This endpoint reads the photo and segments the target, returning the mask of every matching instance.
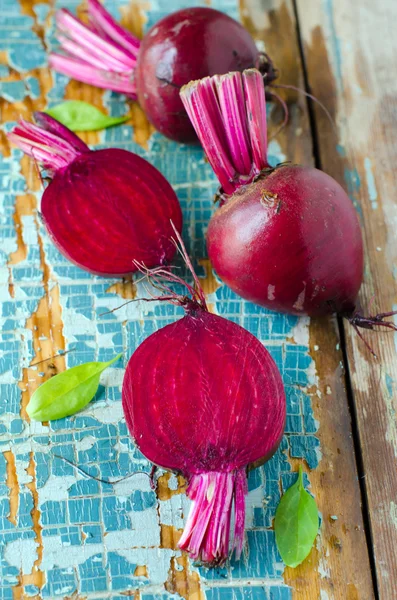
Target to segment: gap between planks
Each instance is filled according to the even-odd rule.
[[[338,331],[343,358],[345,387],[351,419],[351,424],[352,434],[362,505],[362,513],[370,563],[372,580],[374,589],[375,599],[379,600],[379,590],[378,585],[372,534],[369,511],[368,498],[365,479],[365,475],[362,450],[359,435],[356,408],[354,400],[354,394],[351,379],[343,317],[337,316]],[[312,138],[314,163],[316,168],[322,169],[321,153],[315,112],[314,107],[314,102],[308,95],[306,99]],[[302,38],[297,4],[297,0],[292,0],[295,17],[299,50],[302,66],[305,91],[311,94],[313,93],[310,87],[308,71]]]

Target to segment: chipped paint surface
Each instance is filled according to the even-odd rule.
[[[63,455],[96,477],[118,478],[137,470],[150,472],[150,465],[131,443],[122,414],[120,395],[123,369],[111,368],[104,374],[95,400],[79,415],[47,424],[29,422],[25,410],[31,392],[43,380],[59,370],[92,360],[107,360],[122,351],[127,359],[136,347],[150,334],[181,316],[181,310],[173,306],[129,304],[114,313],[103,314],[121,304],[123,299],[146,294],[140,286],[94,277],[70,264],[52,245],[37,216],[38,186],[27,197],[25,189],[33,168],[16,149],[0,161],[0,298],[1,302],[0,377],[0,600],[29,597],[45,598],[84,597],[92,600],[102,597],[118,599],[141,589],[141,600],[180,598],[218,600],[290,600],[291,589],[282,582],[283,567],[275,546],[272,522],[281,491],[292,483],[290,458],[304,458],[311,469],[319,462],[319,446],[309,390],[316,382],[314,363],[309,354],[309,319],[275,314],[243,301],[217,281],[206,258],[204,236],[213,208],[212,199],[217,183],[200,150],[176,145],[157,134],[140,136],[128,124],[101,133],[100,144],[129,149],[150,160],[172,183],[181,201],[185,220],[184,237],[214,311],[246,327],[268,346],[281,371],[286,386],[288,410],[286,433],[280,448],[269,464],[250,473],[247,506],[247,544],[242,560],[213,571],[193,568],[175,547],[189,507],[181,479],[162,476],[156,496],[144,475],[134,476],[114,486],[89,480],[58,457]],[[22,14],[16,0],[0,0],[2,11],[0,51],[7,49],[9,65],[18,73],[26,73],[25,82],[5,78],[0,88],[0,96],[15,103],[41,94],[39,80],[28,72],[45,65],[45,54],[39,37],[32,31],[33,17]],[[54,105],[64,97],[69,79],[55,74],[45,100]],[[112,115],[125,114],[126,104],[122,97],[103,92],[103,103]],[[171,10],[168,0],[153,0],[146,28]],[[238,18],[238,0],[213,0],[212,5]],[[116,17],[130,5],[126,0],[104,2]],[[283,162],[286,158],[274,140],[270,147],[272,162]],[[35,4],[35,11],[39,25],[47,19],[48,5]],[[36,366],[35,362],[72,347],[70,354]],[[75,10],[78,3],[74,0],[64,0],[55,4]],[[190,4],[187,0],[173,0],[172,11]],[[47,31],[46,42],[50,45],[53,33]],[[136,108],[133,119],[144,119]]]
[[[367,156],[364,161],[364,165],[366,176],[366,180],[368,192],[369,200],[370,198],[371,205],[374,210],[378,208],[377,198],[378,200],[378,195],[374,176],[373,171],[372,162]]]

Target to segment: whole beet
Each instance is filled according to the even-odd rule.
[[[270,166],[267,155],[266,105],[262,74],[255,68],[244,71],[225,74],[190,82],[181,91],[181,98],[220,184],[217,196],[221,206],[210,219],[207,238],[208,255],[219,277],[239,295],[268,309],[299,315],[316,315],[336,313],[348,320],[373,354],[373,350],[364,339],[359,328],[372,329],[380,327],[397,331],[397,325],[386,319],[395,315],[394,311],[366,316],[361,314],[357,296],[363,279],[363,240],[356,211],[346,192],[333,178],[315,168],[285,164]]]
[[[222,280],[238,294],[247,299],[269,309],[287,313],[315,315],[334,312],[350,314],[354,309],[363,274],[363,248],[361,232],[355,209],[342,187],[333,179],[323,172],[313,168],[294,165],[279,167],[256,182],[239,188],[213,216],[209,225],[207,239],[208,252],[214,267]]]
[[[227,15],[209,7],[196,7],[183,9],[164,17],[151,28],[141,41],[117,22],[106,10],[99,0],[87,0],[88,25],[84,24],[65,8],[57,11],[55,19],[61,52],[52,52],[49,57],[49,64],[53,69],[73,78],[101,88],[113,90],[138,100],[152,124],[167,137],[180,142],[197,142],[197,138],[179,96],[180,88],[191,80],[218,73],[240,70],[260,64],[268,84],[277,77],[269,57],[258,51],[252,38],[242,25]]]
[[[153,26],[143,38],[138,56],[136,68],[136,84],[139,103],[156,129],[166,136],[177,141],[189,143],[198,139],[186,113],[179,95],[180,88],[193,79],[199,79],[208,75],[246,69],[255,65],[258,55],[258,51],[252,38],[242,25],[222,12],[206,7],[193,7],[178,11],[167,16]]]

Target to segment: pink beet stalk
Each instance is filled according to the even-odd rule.
[[[90,151],[87,145],[71,131],[45,113],[35,113],[36,124],[31,123],[21,119],[16,126],[8,136],[9,140],[30,156],[43,165],[52,174],[58,170],[70,164],[81,154]]]
[[[88,0],[88,7],[91,25],[92,24],[98,32],[117,43],[129,53],[131,57],[136,59],[140,46],[140,40],[134,36],[128,31],[118,24],[104,8],[98,0]]]
[[[267,160],[267,128],[265,94],[262,77],[257,71],[252,69],[244,72],[242,76],[244,83],[244,91],[246,106],[249,135],[250,139],[253,158],[256,170],[259,174],[264,169],[269,167]]]
[[[89,25],[84,25],[66,9],[62,9],[56,13],[57,36],[63,54],[51,53],[49,59],[49,63],[51,67],[75,79],[101,88],[108,89],[136,98],[136,88],[134,80],[134,73],[140,46],[140,41],[130,33],[122,28],[102,6],[97,0],[88,0],[88,9]]]
[[[220,472],[210,472],[193,475],[188,486],[187,494],[192,500],[192,505],[184,531],[178,545],[183,550],[187,551],[193,560],[200,560],[204,563],[213,565],[222,564],[229,553],[235,551],[236,560],[240,558],[244,542],[245,502],[245,497],[248,491],[246,471],[245,468],[232,471]],[[230,533],[233,511],[234,513],[234,533],[232,546],[229,548]]]
[[[182,88],[181,93],[182,102],[194,127],[211,165],[220,182],[224,193],[231,196],[239,186],[252,182],[261,171],[269,167],[267,160],[267,139],[265,94],[262,75],[256,69],[249,69],[242,73],[235,72],[215,77],[208,77],[198,81],[191,82]]]

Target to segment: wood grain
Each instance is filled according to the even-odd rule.
[[[361,498],[352,438],[351,423],[345,386],[339,338],[335,319],[312,319],[310,327],[310,348],[316,367],[319,384],[310,391],[315,416],[320,425],[318,435],[321,442],[322,459],[319,468],[309,473],[309,479],[323,519],[317,546],[306,561],[297,569],[285,569],[285,581],[294,589],[294,598],[312,600],[320,598],[369,600],[374,597],[361,505]],[[295,17],[292,3],[275,0],[246,0],[242,8],[245,24],[256,38],[265,42],[266,50],[280,71],[279,82],[304,88],[303,70],[300,59]],[[287,101],[290,113],[289,125],[276,137],[287,160],[308,165],[313,164],[312,139],[305,97],[294,91],[277,89]]]
[[[395,116],[397,109],[397,41],[392,25],[397,20],[397,5],[393,2],[382,2],[378,6],[368,0],[345,3],[329,1],[321,4],[313,0],[297,0],[309,81],[312,91],[328,108],[336,121],[338,132],[336,137],[320,109],[314,107],[322,168],[347,187],[358,208],[364,235],[366,263],[364,282],[360,295],[360,302],[365,313],[391,311],[397,304],[396,264],[397,254],[396,235],[397,213],[396,193],[397,125]],[[396,508],[397,484],[397,435],[395,411],[397,407],[397,378],[396,337],[391,333],[363,332],[379,358],[375,361],[350,326],[345,324],[348,347],[348,360],[365,474],[365,486],[367,495],[379,594],[385,600],[397,597],[397,512]]]

